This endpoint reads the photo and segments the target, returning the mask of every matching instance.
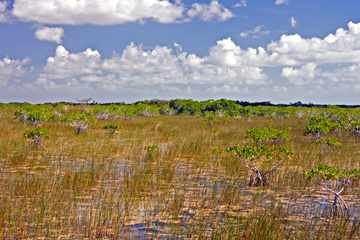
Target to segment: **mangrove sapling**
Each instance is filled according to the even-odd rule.
[[[271,121],[267,121],[266,124],[270,129],[274,124],[275,123]]]
[[[42,123],[40,122],[46,121],[50,119],[52,114],[46,110],[45,109],[41,109],[33,108],[32,109],[26,110],[19,110],[14,113],[16,119],[17,119],[24,123],[29,123],[36,127]]]
[[[328,165],[320,165],[315,168],[305,173],[310,179],[314,181],[320,186],[324,187],[330,194],[334,194],[334,200],[332,204],[330,213],[336,216],[339,212],[343,216],[349,216],[349,209],[342,197],[340,195],[343,191],[347,185],[351,183],[352,179],[355,179],[360,172],[359,168],[351,171],[347,170],[341,170],[337,168],[326,166]]]
[[[146,122],[138,122],[138,124],[140,127],[144,127],[146,124]]]
[[[323,117],[312,117],[310,118],[310,122],[306,127],[306,131],[305,129],[304,135],[308,135],[311,134],[313,140],[319,139],[322,135],[331,131],[337,130],[342,128],[342,126],[338,123],[331,122],[330,120]]]
[[[336,147],[343,146],[343,143],[337,141],[337,140],[333,138],[329,138],[321,137],[323,138],[316,139],[315,138],[314,143],[322,145],[321,146],[321,148],[319,152],[320,153],[322,152],[324,148],[329,147]]]
[[[217,135],[221,133],[221,130],[216,128],[212,128],[212,132],[216,135],[214,136],[219,136]]]
[[[206,122],[201,122],[200,125],[202,128],[207,128],[208,127]]]
[[[224,123],[227,123],[231,121],[230,118],[230,116],[225,116],[223,119]]]
[[[216,155],[216,162],[218,160],[220,155],[224,152],[224,149],[220,148],[216,149],[217,148],[213,148],[211,149],[212,153]]]
[[[234,147],[229,148],[225,151],[232,153],[242,164],[244,166],[252,172],[248,185],[248,186],[252,187],[263,186],[269,186],[269,181],[267,175],[272,172],[275,172],[278,168],[282,166],[287,159],[292,160],[293,151],[282,146],[274,146],[270,147],[266,146],[247,146],[242,148]],[[264,161],[270,163],[271,169],[267,171],[259,170],[256,165],[258,161]]]
[[[217,117],[212,115],[208,115],[207,118],[208,121],[210,125],[212,125],[217,121]]]
[[[353,121],[351,124],[351,131],[356,137],[356,139],[360,139],[360,120],[356,120],[358,121]]]
[[[48,131],[38,126],[32,129],[28,130],[25,131],[23,135],[24,137],[32,140],[32,141],[27,147],[28,149],[31,145],[35,145],[37,147],[41,146],[41,147],[45,149],[45,148],[41,142],[44,139],[50,139],[51,137]]]
[[[108,133],[110,137],[115,133],[117,129],[122,129],[123,127],[123,125],[119,124],[105,124],[103,127],[103,129],[107,129],[108,131]]]
[[[152,157],[153,157],[155,151],[156,151],[160,148],[156,145],[151,145],[153,146],[147,146],[143,149],[146,150],[148,154]]]
[[[247,135],[246,137],[248,138],[254,143],[259,146],[266,142],[270,142],[273,143],[273,144],[282,140],[288,140],[292,137],[285,131],[287,130],[280,130],[272,128],[266,128],[262,129],[258,128],[247,129]]]
[[[166,124],[167,123],[163,123],[167,121],[167,118],[161,118],[161,119],[156,121],[157,123],[156,127],[155,127],[154,131],[158,130],[156,129],[159,128],[160,126],[164,126],[165,128]]]
[[[86,132],[87,128],[88,128],[89,124],[94,124],[96,121],[96,119],[90,117],[84,114],[73,114],[75,115],[70,115],[66,120],[69,124],[71,126],[76,128],[76,134],[80,134]]]
[[[98,112],[96,116],[99,120],[106,120],[110,117],[112,116],[109,112],[105,111],[103,112]]]

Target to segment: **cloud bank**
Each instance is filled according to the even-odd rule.
[[[122,24],[128,22],[142,22],[147,19],[153,19],[158,22],[163,23],[170,23],[175,22],[182,18],[184,9],[182,5],[177,3],[173,4],[166,0],[80,0],[15,0],[13,7],[12,14],[22,21],[29,22],[36,22],[44,24],[62,24],[79,25],[83,24],[106,25]]]
[[[320,96],[326,92],[339,94],[340,89],[346,97],[348,91],[360,91],[360,23],[348,22],[348,29],[339,28],[335,33],[322,38],[304,38],[297,34],[293,35],[282,35],[280,39],[269,44],[264,48],[260,47],[243,49],[230,38],[220,40],[210,48],[207,55],[202,57],[184,51],[179,44],[174,43],[174,47],[164,46],[156,46],[151,49],[130,42],[122,52],[114,53],[111,57],[103,58],[98,50],[89,48],[81,52],[71,53],[63,46],[58,46],[53,56],[49,57],[45,65],[35,71],[26,66],[31,62],[28,58],[21,60],[13,60],[6,58],[0,61],[0,83],[3,88],[4,94],[10,94],[12,89],[26,93],[31,91],[44,92],[50,95],[56,93],[60,94],[65,92],[70,95],[85,93],[104,96],[117,96],[130,93],[148,97],[191,97],[205,95],[211,93],[216,95],[227,94],[231,96],[254,96],[263,98],[286,95],[292,98],[298,96]],[[22,76],[33,75],[33,82],[22,82]],[[265,95],[268,91],[275,95]]]

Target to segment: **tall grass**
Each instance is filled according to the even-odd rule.
[[[294,137],[283,144],[295,152],[294,158],[270,176],[271,186],[266,188],[249,188],[246,184],[250,175],[236,159],[225,152],[216,157],[209,149],[246,145],[251,143],[245,138],[246,129],[267,126],[268,118],[260,117],[251,119],[231,119],[230,123],[219,119],[207,127],[200,126],[207,119],[188,116],[169,116],[166,125],[155,129],[159,117],[137,117],[127,120],[113,120],[99,121],[84,134],[75,135],[75,130],[68,125],[57,122],[43,122],[42,127],[50,132],[52,138],[43,142],[46,149],[31,147],[25,150],[29,143],[21,136],[30,126],[14,121],[10,114],[0,118],[0,239],[34,238],[87,239],[103,238],[114,239],[182,239],[186,238],[207,239],[320,239],[336,238],[359,239],[360,235],[358,218],[360,209],[360,187],[357,179],[343,196],[352,211],[349,219],[326,216],[326,210],[330,200],[320,188],[306,180],[304,172],[321,163],[349,169],[358,168],[360,158],[358,145],[353,136],[345,132],[338,139],[345,144],[341,148],[325,150],[319,155],[319,147],[302,134],[306,123],[293,119],[282,119],[272,120],[274,128],[286,129]],[[110,137],[101,127],[107,123],[120,123],[125,127]],[[156,145],[160,148],[151,156],[143,149],[150,145]],[[211,128],[221,129],[220,133],[215,135]]]

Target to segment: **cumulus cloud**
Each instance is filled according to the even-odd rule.
[[[151,86],[155,84],[162,84],[162,89],[173,84],[218,84],[223,83],[259,85],[260,84],[266,84],[267,77],[261,68],[246,66],[241,66],[229,67],[217,64],[214,60],[213,64],[204,57],[203,58],[181,51],[181,46],[176,43],[177,55],[173,52],[172,48],[163,46],[157,46],[150,50],[144,50],[142,46],[131,43],[123,50],[121,54],[114,53],[112,57],[106,59],[102,59],[98,51],[89,49],[79,53],[70,53],[62,46],[57,47],[54,57],[49,57],[46,64],[39,75],[35,83],[38,85],[48,85],[80,84],[98,86],[108,85],[121,87],[126,86]],[[172,86],[167,90],[174,92],[179,92],[179,89]]]
[[[301,68],[295,69],[291,67],[286,67],[282,69],[281,77],[282,76],[288,78],[290,81],[296,85],[302,85],[309,82],[309,80],[310,80],[314,79],[317,74],[320,72],[316,70],[317,65],[313,63],[308,63],[304,65]]]
[[[121,53],[114,53],[111,57],[103,59],[98,51],[90,49],[77,53],[70,53],[62,46],[57,47],[54,57],[49,57],[46,64],[39,74],[36,82],[40,85],[71,84],[105,88],[109,86],[120,88],[129,87],[150,86],[157,84],[164,86],[199,84],[213,85],[218,84],[233,86],[242,85],[268,85],[272,82],[265,69],[273,67],[282,67],[281,76],[287,79],[294,85],[304,85],[314,82],[317,78],[324,79],[341,79],[341,74],[352,78],[360,67],[356,65],[347,68],[338,73],[334,72],[322,72],[318,65],[337,63],[341,62],[358,64],[360,60],[360,25],[349,22],[349,30],[340,29],[324,38],[303,38],[299,35],[283,35],[279,41],[270,43],[266,49],[261,47],[244,49],[237,45],[229,38],[218,41],[214,46],[209,49],[209,54],[203,57],[184,52],[179,44],[174,43],[174,51],[171,47],[163,46],[156,46],[151,49],[144,50],[142,46],[131,43]],[[178,92],[177,88],[171,88],[173,92]],[[351,70],[354,74],[350,74]]]
[[[299,68],[295,69],[291,67],[286,67],[282,69],[281,75],[289,80],[289,82],[295,85],[299,85],[314,84],[322,85],[326,83],[334,85],[341,84],[350,84],[354,86],[360,86],[360,63],[352,64],[346,67],[334,68],[333,64],[329,66],[325,66],[321,70],[317,65],[310,63],[304,65]]]
[[[34,35],[36,39],[43,41],[46,41],[55,42],[59,44],[61,44],[62,41],[61,38],[64,37],[64,30],[65,29],[56,27],[58,28],[40,27],[42,28],[37,29]]]
[[[229,38],[217,41],[216,45],[210,48],[209,55],[204,57],[205,61],[214,65],[232,67],[265,67],[288,66],[299,66],[308,63],[320,64],[335,63],[355,63],[360,62],[360,23],[357,24],[350,22],[347,30],[341,28],[337,30],[335,34],[330,34],[323,39],[314,37],[312,38],[302,38],[299,34],[289,35],[282,35],[280,39],[267,45],[266,49],[260,47],[243,49],[239,46],[235,44],[233,40]]]
[[[134,83],[145,84],[168,83],[206,83],[228,81],[236,82],[240,83],[248,79],[253,81],[266,79],[266,75],[262,73],[261,69],[248,67],[230,68],[214,63],[211,63],[204,58],[201,58],[193,54],[188,54],[182,51],[179,55],[174,55],[171,48],[158,46],[150,51],[144,51],[141,46],[137,46],[133,43],[128,45],[121,55],[116,54],[111,58],[103,61],[103,69],[113,72],[117,72],[124,80]]]
[[[258,26],[257,26],[252,30],[247,31],[240,33],[240,36],[243,37],[247,37],[258,38],[263,35],[267,35],[271,32],[267,30],[264,30],[262,29],[266,27],[264,25],[260,25]]]
[[[46,83],[45,79],[58,79],[63,80],[75,78],[79,76],[96,74],[100,74],[102,73],[98,65],[101,63],[101,56],[97,50],[92,50],[89,48],[84,51],[80,53],[70,53],[62,46],[58,46],[54,57],[48,57],[47,62],[39,76],[38,82],[42,82]]]
[[[120,24],[128,22],[134,22],[138,21],[142,22],[146,19],[153,19],[158,22],[163,23],[170,23],[175,22],[182,18],[184,9],[180,3],[171,3],[167,0],[94,0],[90,1],[84,0],[15,0],[13,7],[12,14],[22,21],[31,22],[36,22],[46,24],[62,24],[79,25],[83,24],[106,25]]]
[[[304,65],[299,69],[294,69],[291,67],[286,67],[282,69],[282,71],[281,76],[289,78],[314,78],[315,76],[316,64],[310,63],[308,63]]]
[[[2,86],[2,87],[7,85],[9,79],[15,79],[22,76],[26,73],[27,69],[24,69],[24,66],[30,63],[30,59],[29,58],[25,58],[22,60],[13,60],[7,57],[1,60],[0,58],[0,86]]]
[[[213,0],[209,5],[196,3],[192,4],[192,9],[188,10],[187,15],[192,18],[199,16],[198,17],[201,19],[205,21],[210,21],[214,19],[216,19],[220,21],[225,21],[229,19],[234,17],[234,15],[231,11],[226,8],[216,0]]]
[[[290,20],[291,25],[294,29],[297,25],[297,22],[294,17],[291,17]]]
[[[209,55],[204,58],[209,63],[216,65],[230,67],[255,67],[264,66],[266,61],[271,58],[264,48],[260,47],[256,49],[254,48],[249,48],[245,50],[241,49],[241,47],[236,45],[231,38],[227,38],[219,41],[218,40],[216,45],[210,48]]]
[[[152,84],[168,82],[169,83],[187,83],[188,81],[184,76],[184,72],[186,69],[181,68],[182,62],[186,63],[186,57],[183,53],[177,56],[172,53],[172,48],[157,46],[152,50],[146,51],[143,50],[141,45],[137,46],[133,42],[124,49],[121,55],[115,54],[109,59],[105,59],[102,63],[102,68],[107,71],[117,73],[123,81],[131,81],[132,83],[143,84]],[[177,49],[180,49],[179,44]]]
[[[341,28],[337,30],[335,34],[330,34],[323,39],[314,37],[312,38],[302,38],[299,34],[291,35],[282,35],[279,41],[270,43],[267,47],[267,51],[271,52],[271,56],[277,65],[286,65],[288,66],[301,65],[309,62],[318,64],[344,62],[360,62],[360,23],[354,24],[356,23],[349,22],[348,26],[349,30],[345,30]]]
[[[233,6],[234,8],[239,7],[246,7],[247,5],[247,0],[242,0],[238,3],[237,3]]]
[[[290,2],[290,0],[276,0],[275,4],[279,5],[284,4],[288,5]]]
[[[35,80],[32,84],[28,83],[23,85],[23,89],[34,91],[57,92],[61,98],[61,93],[76,94],[76,98],[82,96],[78,93],[85,92],[89,94],[106,96],[111,95],[115,96],[122,95],[131,97],[129,93],[144,94],[142,98],[161,96],[178,97],[185,96],[198,96],[211,93],[218,94],[247,94],[244,89],[262,98],[276,96],[280,99],[286,94],[290,97],[299,96],[304,93],[309,94],[303,96],[317,96],[315,91],[324,89],[328,92],[336,92],[340,85],[345,86],[342,91],[358,91],[360,87],[360,23],[354,23],[350,22],[347,29],[340,28],[334,33],[322,38],[304,38],[297,34],[293,35],[284,35],[277,41],[271,43],[265,48],[260,47],[243,49],[230,38],[221,39],[209,49],[209,53],[202,57],[183,51],[182,46],[174,42],[174,46],[156,46],[149,49],[137,44],[131,43],[119,53],[114,53],[111,57],[103,58],[98,51],[90,48],[80,52],[72,53],[62,46],[58,46],[53,56],[49,57],[45,66],[33,73]],[[25,66],[30,60],[12,60],[6,58],[0,61],[0,84],[10,94],[11,81],[21,78],[26,72]],[[280,76],[287,79],[286,85],[282,83]]]

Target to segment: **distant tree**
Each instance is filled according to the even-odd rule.
[[[83,114],[85,111],[85,105],[88,105],[91,100],[93,100],[93,98],[80,99],[76,98],[77,102],[80,104],[82,111],[81,113]]]

